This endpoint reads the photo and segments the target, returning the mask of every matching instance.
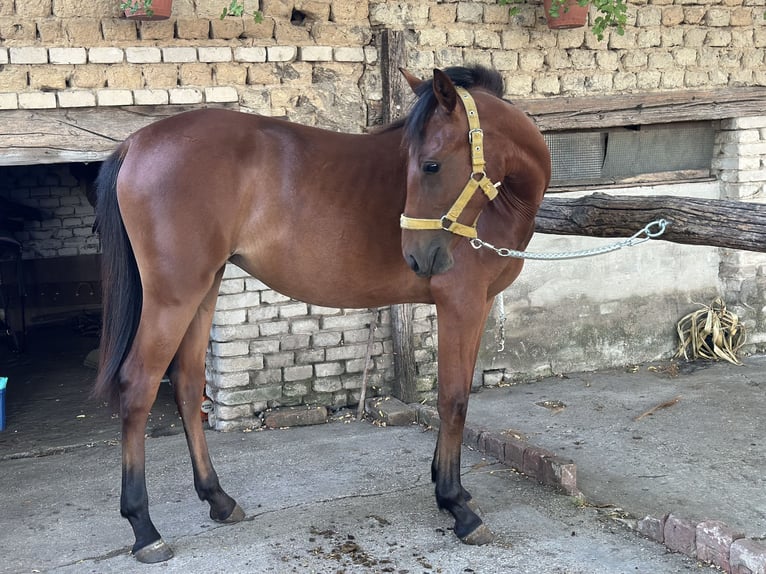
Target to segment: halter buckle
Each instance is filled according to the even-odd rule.
[[[468,138],[469,142],[473,144],[474,135],[479,135],[477,136],[483,137],[483,129],[479,128],[475,128],[468,131]]]

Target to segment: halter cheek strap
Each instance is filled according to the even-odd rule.
[[[486,163],[484,158],[483,133],[480,125],[477,108],[474,100],[467,90],[461,87],[455,87],[465,108],[469,125],[468,133],[471,152],[472,173],[462,191],[449,210],[440,219],[411,218],[402,214],[400,218],[400,227],[404,229],[419,230],[429,230],[442,229],[464,237],[477,238],[476,221],[470,226],[458,222],[459,217],[477,190],[481,189],[491,202],[497,195],[497,187],[500,183],[494,184],[487,176],[485,170]]]

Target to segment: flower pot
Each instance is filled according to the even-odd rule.
[[[144,8],[144,0],[128,0],[133,4],[133,8],[124,9],[124,14],[126,18],[134,20],[162,20],[167,19],[171,16],[172,0],[152,0],[150,8],[152,14],[147,16],[147,12]]]
[[[559,15],[556,17],[551,16],[550,12],[553,0],[544,0],[543,3],[549,29],[565,29],[583,27],[587,22],[589,5],[580,6],[576,0],[569,0],[563,3],[559,9]]]

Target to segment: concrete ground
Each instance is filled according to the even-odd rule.
[[[463,448],[463,480],[482,508],[485,520],[498,536],[495,542],[482,548],[464,546],[451,534],[451,517],[436,510],[429,470],[436,433],[417,425],[387,428],[343,418],[319,426],[243,433],[206,433],[223,486],[241,503],[248,517],[241,525],[223,526],[213,523],[193,491],[188,454],[167,392],[163,389],[152,419],[147,440],[148,482],[153,520],[177,555],[172,561],[156,566],[139,565],[128,553],[133,540],[128,523],[119,516],[120,456],[118,423],[103,406],[85,400],[90,375],[61,355],[55,363],[68,380],[42,372],[43,362],[32,356],[0,363],[11,374],[7,431],[0,433],[0,573],[11,572],[361,572],[431,573],[500,572],[617,574],[630,572],[673,573],[707,570],[711,567],[634,532],[635,518],[672,514],[696,521],[716,518],[754,539],[764,535],[766,446],[758,429],[764,411],[765,357],[748,357],[745,366],[647,365],[615,371],[579,374],[483,391],[471,396],[468,427],[544,449],[574,461],[585,503],[526,477],[472,448]],[[757,556],[750,561],[750,572],[761,572]]]
[[[635,572],[674,573],[701,570],[696,562],[632,533],[596,509],[578,506],[572,499],[541,486],[472,451],[464,452],[463,481],[483,507],[485,519],[498,536],[496,542],[484,547],[469,547],[459,542],[450,531],[451,519],[435,508],[429,468],[435,435],[416,426],[382,428],[366,422],[336,422],[318,426],[246,433],[207,433],[222,484],[244,507],[248,520],[237,525],[221,526],[212,522],[193,491],[188,457],[182,435],[147,439],[149,487],[153,519],[177,555],[165,565],[140,565],[128,554],[132,538],[127,522],[119,517],[119,446],[111,445],[88,446],[43,457],[3,460],[0,464],[0,572],[116,572],[253,572],[344,573],[367,572],[427,573],[500,572],[611,574]]]

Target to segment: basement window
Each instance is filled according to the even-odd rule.
[[[552,170],[551,188],[616,185],[706,179],[711,178],[711,166],[715,136],[714,122],[682,122],[668,124],[644,125],[598,130],[558,132],[547,132],[544,136],[551,152]]]

